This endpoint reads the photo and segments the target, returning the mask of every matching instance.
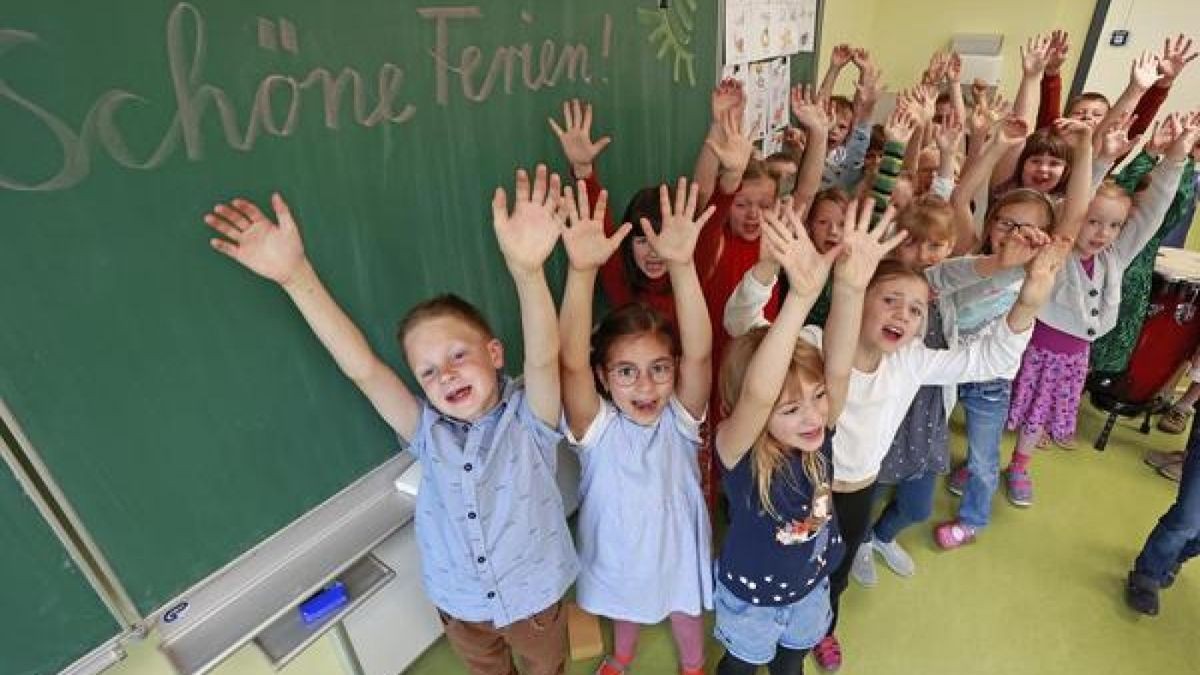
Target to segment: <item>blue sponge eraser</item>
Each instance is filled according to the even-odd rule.
[[[319,622],[347,604],[349,600],[348,592],[344,583],[340,581],[335,581],[299,605],[302,621],[307,625]]]

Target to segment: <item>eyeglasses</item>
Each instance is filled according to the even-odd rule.
[[[632,364],[620,364],[607,370],[614,384],[623,387],[633,386],[640,378],[642,374],[642,368]],[[662,359],[651,363],[646,371],[651,381],[656,384],[664,384],[673,380],[675,371],[675,364],[673,360]]]
[[[1036,228],[1037,226],[1031,223],[1024,223],[1005,218],[996,218],[993,223],[993,229],[1000,233],[1007,233],[1017,228],[1025,227]]]

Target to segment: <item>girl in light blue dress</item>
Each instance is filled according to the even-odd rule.
[[[638,302],[610,311],[591,336],[593,292],[598,271],[632,228],[628,222],[607,238],[602,221],[608,196],[602,192],[592,213],[582,181],[577,195],[565,194],[570,225],[562,233],[570,264],[560,316],[561,368],[566,434],[580,455],[582,470],[578,539],[581,568],[577,583],[577,601],[584,610],[613,620],[614,650],[596,672],[603,675],[623,673],[633,660],[640,626],[670,618],[684,675],[703,674],[703,610],[712,609],[710,530],[697,459],[701,444],[700,429],[711,388],[711,326],[692,257],[697,237],[713,208],[694,218],[698,190],[681,177],[672,203],[666,185],[660,188],[660,223],[642,219],[640,225],[656,254],[666,262],[675,299],[678,338],[662,314]]]

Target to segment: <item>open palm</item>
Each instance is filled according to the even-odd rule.
[[[689,188],[687,178],[681,177],[677,184],[674,204],[671,203],[669,191],[666,185],[660,186],[660,208],[662,216],[661,232],[656,234],[646,219],[642,219],[641,224],[644,233],[655,252],[670,264],[685,264],[691,261],[700,231],[715,209],[711,206],[702,213],[694,217],[698,199],[698,185],[693,183]]]
[[[901,231],[885,239],[884,234],[892,227],[894,210],[889,207],[874,229],[870,228],[873,200],[865,200],[861,206],[856,202],[851,202],[847,209],[843,227],[842,252],[834,271],[835,278],[838,282],[857,289],[865,289],[881,260],[907,238],[907,232]]]
[[[508,198],[503,188],[497,188],[492,204],[494,229],[501,250],[510,269],[525,272],[540,270],[552,251],[561,233],[563,214],[560,178],[555,174],[548,177],[545,165],[538,165],[532,187],[527,173],[523,170],[517,170],[514,194],[515,202],[510,214],[508,207]]]
[[[629,223],[624,224],[610,237],[604,231],[604,218],[607,206],[607,191],[602,191],[598,197],[595,209],[589,214],[589,203],[586,185],[583,181],[579,181],[577,194],[573,192],[570,187],[565,188],[564,201],[568,209],[568,226],[563,228],[562,237],[571,267],[578,270],[591,270],[600,268],[615,252],[631,228]]]
[[[305,258],[303,243],[299,231],[288,206],[280,195],[274,194],[271,199],[278,223],[272,221],[252,202],[239,198],[229,203],[216,206],[212,212],[204,216],[205,223],[223,236],[209,241],[214,248],[259,275],[281,284],[287,283],[304,264]]]

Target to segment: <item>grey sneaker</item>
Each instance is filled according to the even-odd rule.
[[[909,554],[894,540],[888,543],[882,542],[872,536],[870,542],[871,546],[882,556],[885,562],[892,571],[902,577],[911,577],[915,572],[915,563]]]
[[[870,542],[868,541],[859,546],[854,556],[851,571],[851,576],[861,585],[865,587],[872,587],[876,585],[878,581]]]

